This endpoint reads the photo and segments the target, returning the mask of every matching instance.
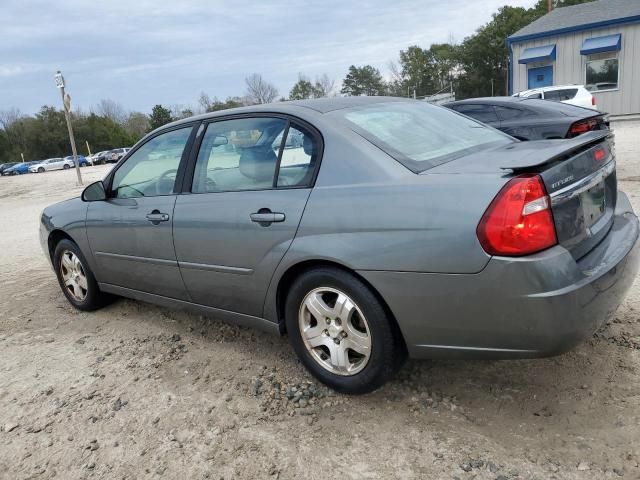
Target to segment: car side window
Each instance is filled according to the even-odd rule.
[[[176,175],[184,151],[193,127],[189,126],[161,134],[153,138],[136,150],[114,174],[111,190],[113,195],[117,198],[133,198],[138,197],[168,195],[173,193]]]
[[[496,111],[500,119],[504,121],[513,120],[518,118],[522,116],[524,112],[518,108],[507,107],[501,106],[496,106]]]
[[[481,122],[486,123],[495,122],[499,121],[499,120],[494,110],[493,106],[489,105],[473,104],[463,104],[459,105],[456,105],[455,108],[458,112],[473,118]]]
[[[577,89],[561,89],[557,90],[547,91],[545,94],[545,99],[547,100],[556,101],[560,102],[573,99],[577,93]]]
[[[277,185],[279,187],[294,187],[309,186],[312,180],[316,165],[318,161],[319,151],[318,139],[307,129],[292,123],[288,131],[283,150],[279,167]]]
[[[281,118],[257,117],[225,120],[209,124],[202,140],[196,163],[192,187],[192,193],[208,193],[228,191],[259,190],[273,188],[278,160],[282,146],[282,138],[288,121]]]

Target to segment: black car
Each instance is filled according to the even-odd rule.
[[[443,106],[487,124],[521,140],[533,140],[571,138],[586,132],[594,130],[604,130],[609,128],[608,121],[604,114],[597,111],[572,105],[528,98],[506,97],[488,97],[470,99],[448,103]]]
[[[8,163],[0,164],[0,174],[4,174],[3,173],[5,170],[18,164],[18,162],[10,162]]]

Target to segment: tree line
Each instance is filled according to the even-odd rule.
[[[455,91],[457,99],[507,94],[508,56],[506,38],[546,13],[549,0],[539,0],[532,8],[504,6],[492,15],[492,19],[458,44],[451,39],[448,43],[433,44],[428,47],[412,45],[400,51],[397,60],[389,62],[386,78],[377,67],[370,65],[350,66],[340,86],[326,74],[312,78],[301,73],[286,97],[282,96],[275,86],[257,72],[245,78],[245,95],[228,97],[222,100],[202,92],[195,105],[154,106],[150,113],[130,112],[113,100],[103,100],[89,112],[77,110],[72,113],[72,122],[79,151],[86,154],[87,142],[94,152],[133,144],[148,132],[170,122],[200,113],[211,112],[242,106],[278,101],[328,97],[338,95],[382,95],[423,97],[449,90]],[[63,110],[44,105],[36,115],[22,115],[16,108],[0,112],[0,162],[19,161],[21,152],[27,160],[31,160],[68,155],[70,150]],[[555,8],[582,3],[593,0],[552,0]]]

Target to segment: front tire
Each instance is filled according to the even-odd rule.
[[[339,269],[330,267],[321,267],[306,272],[296,279],[287,296],[285,307],[285,322],[290,341],[302,363],[317,379],[339,392],[353,394],[367,393],[381,386],[394,375],[404,359],[404,350],[384,307],[373,292],[357,277]]]
[[[83,311],[92,311],[101,308],[110,301],[111,296],[101,292],[84,256],[77,245],[68,239],[63,239],[56,246],[53,256],[53,264],[59,284],[68,301],[76,308]]]
[[[71,167],[67,164],[64,164],[63,166],[63,170],[64,168],[65,170],[70,168]]]
[[[44,173],[45,169],[42,167],[40,167],[37,169],[38,173]]]

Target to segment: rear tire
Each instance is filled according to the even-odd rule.
[[[63,239],[57,244],[53,254],[53,265],[60,286],[69,303],[77,309],[84,311],[92,311],[100,308],[112,301],[113,297],[100,291],[94,276],[84,256],[78,246],[73,242],[67,239]]]
[[[296,279],[287,295],[285,306],[285,322],[291,344],[303,364],[316,378],[336,391],[351,394],[360,394],[370,392],[381,386],[395,374],[404,360],[405,352],[394,326],[385,309],[374,293],[359,279],[351,274],[333,267],[322,267],[306,271]]]

